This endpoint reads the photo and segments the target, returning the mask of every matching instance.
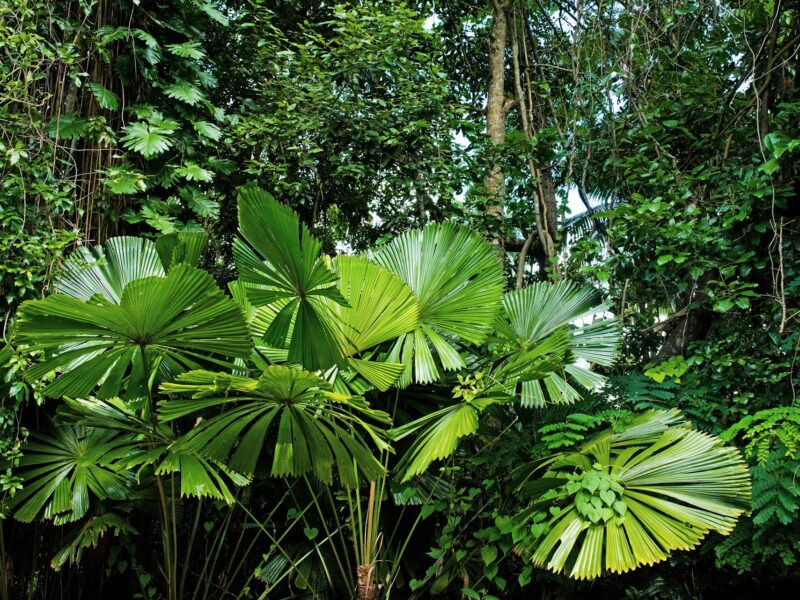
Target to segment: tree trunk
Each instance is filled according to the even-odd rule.
[[[487,134],[491,143],[495,145],[502,145],[505,141],[505,121],[507,108],[505,94],[505,55],[507,42],[508,12],[511,0],[493,0],[493,20],[489,48],[489,79],[486,112],[487,122]],[[495,158],[485,181],[487,200],[485,211],[491,232],[491,243],[496,246],[498,253],[502,258],[504,250],[504,175],[501,162]]]
[[[550,166],[546,164],[542,168],[529,158],[527,162],[530,173],[536,185],[536,191],[533,199],[536,231],[545,257],[545,263],[542,273],[546,272],[547,267],[552,268],[551,277],[557,280],[559,276],[556,255],[555,242],[558,233],[557,204]],[[514,93],[524,134],[528,142],[532,140],[535,132],[544,126],[540,103],[533,95],[533,86],[530,80],[530,63],[523,33],[524,23],[520,25],[519,20],[525,18],[522,16],[515,20],[515,26],[512,35],[512,60],[514,79]],[[519,257],[517,273],[517,288],[522,286],[524,263],[530,245],[528,242],[523,248]],[[521,67],[521,56],[526,66],[524,76]]]

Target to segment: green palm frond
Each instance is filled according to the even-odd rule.
[[[166,276],[139,279],[126,285],[118,305],[98,297],[86,302],[60,294],[24,303],[19,310],[17,340],[31,351],[44,351],[45,358],[25,373],[30,380],[38,380],[57,370],[62,373],[44,389],[49,397],[83,397],[97,388],[97,396],[104,398],[119,396],[124,387],[129,399],[145,397],[157,370],[162,370],[162,375],[199,367],[204,363],[227,365],[230,358],[247,358],[250,354],[249,336],[240,307],[221,292],[210,275],[186,265],[177,265]]]
[[[246,288],[241,281],[237,280],[227,284],[233,298],[243,309],[254,349],[251,359],[257,368],[262,369],[271,364],[288,362],[288,350],[284,348],[276,348],[268,345],[264,340],[266,332],[277,315],[288,302],[287,300],[279,300],[267,305],[256,307],[249,301]],[[287,334],[291,339],[294,324],[290,324]]]
[[[187,399],[171,399],[160,402],[160,420],[167,422],[210,409],[223,408],[222,412],[202,420],[173,446],[176,452],[193,452],[224,463],[237,472],[252,474],[270,434],[276,432],[271,471],[274,477],[299,476],[311,473],[327,484],[332,481],[334,466],[345,486],[357,485],[357,469],[370,481],[383,474],[383,467],[374,457],[365,437],[381,450],[389,448],[380,433],[368,420],[388,423],[388,414],[370,408],[363,398],[343,395],[333,392],[330,384],[313,373],[292,367],[273,365],[266,368],[258,379],[205,371],[193,371],[180,375],[175,382],[162,384],[162,391],[169,394],[193,396]]]
[[[338,277],[341,293],[347,303],[341,305],[328,300],[329,308],[341,325],[339,342],[343,356],[347,358],[346,363],[377,388],[384,391],[395,382],[403,369],[402,365],[392,362],[366,360],[358,356],[385,342],[391,341],[418,327],[420,311],[413,292],[401,279],[390,271],[370,261],[366,257],[340,256],[332,261],[333,270]]]
[[[125,286],[134,280],[149,277],[166,275],[155,244],[147,239],[132,237],[114,237],[92,249],[81,247],[65,262],[63,274],[55,286],[56,292],[87,301],[97,294],[115,304],[119,304]]]
[[[151,467],[156,475],[174,475],[178,477],[181,496],[206,497],[232,504],[236,501],[230,487],[248,485],[249,479],[233,471],[223,464],[196,452],[177,450],[170,448],[176,437],[169,427],[141,417],[119,399],[102,400],[94,398],[86,399],[66,399],[63,407],[59,411],[59,415],[81,426],[108,431],[115,435],[127,435],[134,441],[127,448],[126,454],[118,463],[129,469],[136,469],[137,478],[143,467]]]
[[[439,380],[440,374],[431,347],[439,358],[438,362],[444,370],[453,370],[465,367],[464,362],[454,345],[455,340],[476,344],[483,342],[491,330],[501,305],[504,286],[502,268],[492,247],[480,236],[466,228],[452,223],[429,224],[422,230],[410,231],[398,237],[375,254],[375,260],[401,277],[414,291],[420,307],[420,325],[412,332],[402,335],[396,342],[392,356],[406,365],[401,384],[406,385],[413,380],[420,383],[428,383]]]
[[[433,462],[449,457],[456,450],[461,439],[477,432],[480,413],[488,406],[496,402],[494,398],[484,398],[472,401],[454,404],[428,414],[423,417],[403,426],[388,431],[391,440],[398,441],[412,434],[418,434],[411,446],[404,454],[396,469],[403,474],[401,481],[405,482],[425,472]]]
[[[127,456],[134,442],[132,436],[118,435],[114,432],[85,428],[80,426],[58,425],[50,436],[39,432],[33,435],[34,440],[26,445],[19,466],[19,474],[23,481],[23,487],[8,502],[15,518],[23,522],[31,522],[39,517],[59,524],[76,521],[88,512],[92,496],[96,501],[107,499],[123,500],[129,496],[132,474],[127,471],[122,460]]]
[[[288,339],[288,361],[312,370],[327,368],[341,360],[338,341],[340,332],[332,307],[346,304],[337,285],[338,278],[320,255],[322,245],[300,221],[296,213],[260,189],[247,187],[239,189],[238,201],[240,236],[234,243],[234,256],[242,284],[246,289],[249,300],[256,307],[273,304],[280,300],[288,301],[273,319],[264,335],[264,340],[270,347],[285,348]],[[290,339],[287,334],[293,325],[293,332]]]
[[[595,290],[587,287],[582,288],[570,282],[563,281],[556,283],[539,282],[506,294],[503,303],[505,318],[498,323],[498,332],[512,341],[512,345],[522,351],[560,329],[566,329],[569,334],[569,352],[573,360],[558,372],[551,372],[537,379],[521,380],[521,402],[523,406],[541,408],[548,403],[559,404],[570,404],[582,398],[580,392],[570,383],[569,379],[586,388],[595,388],[606,379],[590,369],[591,365],[610,366],[614,361],[621,338],[621,330],[617,320],[600,316],[610,307],[608,303],[598,303]]]
[[[110,532],[113,536],[128,535],[135,535],[139,533],[124,516],[114,512],[107,512],[90,518],[80,525],[76,531],[70,534],[65,545],[60,548],[51,561],[51,568],[58,570],[68,563],[75,564],[80,562],[84,552],[88,549],[97,547],[101,539]]]
[[[518,547],[519,551],[531,557],[534,564],[581,579],[598,577],[605,571],[619,573],[664,560],[674,551],[694,548],[712,530],[726,535],[732,531],[739,516],[749,508],[751,485],[747,466],[735,448],[725,447],[720,439],[692,429],[677,410],[646,412],[638,417],[623,431],[606,430],[587,441],[576,451],[560,453],[546,462],[546,472],[538,483],[541,489],[550,489],[535,499],[539,508],[549,507],[549,519],[539,540]]]
[[[166,271],[179,264],[186,264],[190,266],[196,266],[200,260],[208,242],[208,236],[205,232],[183,231],[160,236],[155,244],[160,259]]]
[[[531,348],[515,352],[482,372],[465,377],[459,376],[460,385],[453,389],[453,397],[462,401],[425,415],[409,423],[392,429],[387,432],[390,439],[398,441],[413,434],[416,436],[412,444],[404,454],[396,468],[403,476],[402,481],[406,481],[425,472],[433,462],[447,458],[455,452],[462,438],[477,433],[481,413],[493,404],[513,402],[518,381],[544,377],[562,365],[561,357],[568,349],[568,337],[564,329],[552,333]]]

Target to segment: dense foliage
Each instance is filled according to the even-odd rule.
[[[0,363],[0,599],[126,596],[143,598],[400,597],[697,598],[794,589],[800,558],[800,414],[797,397],[800,114],[800,16],[796,5],[779,0],[726,1],[438,0],[333,3],[248,0],[21,0],[0,3],[0,285],[4,315]]]

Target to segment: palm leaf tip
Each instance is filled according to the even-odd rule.
[[[748,467],[737,450],[723,445],[718,438],[690,429],[685,421],[676,422],[673,411],[650,411],[635,420],[628,432],[603,431],[576,451],[560,454],[550,465],[544,479],[562,477],[567,482],[544,493],[539,498],[557,506],[542,538],[517,548],[530,556],[534,564],[581,579],[597,578],[604,571],[620,573],[665,560],[673,551],[693,549],[711,531],[729,535],[739,516],[749,509],[751,489]]]

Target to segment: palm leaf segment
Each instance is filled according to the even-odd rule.
[[[149,277],[132,281],[125,286],[118,305],[96,296],[88,302],[60,294],[24,303],[19,310],[17,341],[33,350],[45,351],[45,359],[27,371],[26,377],[36,381],[56,369],[64,372],[44,389],[49,397],[85,397],[99,385],[98,396],[102,398],[117,396],[124,390],[128,399],[145,397],[157,369],[177,372],[198,367],[206,361],[226,366],[225,358],[247,358],[250,353],[249,335],[240,307],[222,293],[208,274],[186,265],[177,265],[164,277]]]
[[[524,351],[562,328],[569,327],[569,349],[574,361],[564,367],[561,373],[553,372],[539,379],[523,380],[521,387],[521,403],[527,407],[544,407],[548,401],[557,404],[567,404],[580,400],[581,394],[567,381],[566,375],[583,387],[592,388],[603,382],[604,378],[588,368],[588,363],[604,366],[612,365],[622,336],[617,319],[599,319],[595,318],[609,308],[609,304],[597,304],[595,291],[591,288],[581,288],[569,282],[563,281],[556,283],[540,282],[506,294],[503,303],[506,320],[499,325],[499,331],[513,341],[518,351]],[[588,324],[576,325],[592,319]]]
[[[406,366],[400,384],[407,385],[413,379],[421,384],[439,380],[440,372],[430,348],[438,355],[439,363],[444,370],[456,370],[466,365],[454,346],[454,341],[459,340],[475,344],[481,343],[490,332],[501,303],[504,284],[502,269],[495,252],[481,237],[468,229],[451,223],[429,225],[422,230],[410,231],[398,237],[375,254],[375,261],[399,275],[414,291],[420,306],[420,325],[411,332],[401,335],[395,344],[391,356]]]
[[[175,382],[162,384],[162,391],[172,394],[192,394],[192,399],[172,399],[160,402],[160,420],[167,422],[207,409],[225,407],[222,412],[202,421],[174,445],[176,451],[195,452],[216,460],[225,461],[232,470],[244,473],[253,473],[269,433],[277,428],[277,442],[274,449],[271,472],[274,477],[297,476],[312,473],[324,482],[331,483],[334,465],[344,485],[352,486],[357,483],[357,468],[369,480],[374,480],[383,473],[383,467],[374,457],[364,438],[365,434],[381,450],[388,446],[366,419],[389,422],[388,414],[371,409],[362,398],[342,395],[332,391],[329,383],[312,373],[288,366],[274,365],[266,368],[258,379],[203,371],[192,371],[180,375]]]
[[[724,446],[720,439],[692,429],[677,410],[649,411],[638,417],[622,432],[604,431],[582,445],[577,451],[563,453],[551,459],[542,482],[552,489],[539,497],[540,506],[550,506],[551,516],[542,538],[521,551],[532,554],[533,563],[557,572],[566,571],[570,576],[581,579],[599,577],[604,570],[619,573],[665,560],[672,551],[693,549],[710,530],[727,535],[734,528],[737,518],[749,508],[751,487],[747,466],[736,449]]]
[[[279,301],[286,302],[272,321],[264,335],[264,341],[271,347],[284,348],[291,326],[293,330],[288,345],[288,361],[312,370],[327,368],[340,361],[338,324],[332,313],[331,304],[346,304],[337,287],[337,277],[320,255],[322,245],[299,220],[296,213],[260,189],[247,187],[239,189],[238,202],[240,237],[234,243],[234,256],[241,280],[247,291],[248,300],[255,306],[271,305]]]
[[[117,237],[107,240],[104,245],[89,249],[81,246],[65,263],[63,275],[55,287],[56,292],[86,301],[98,294],[109,301],[119,305],[124,289],[130,282],[147,277],[161,277],[165,275],[165,270],[154,243],[146,239],[134,237]]]

